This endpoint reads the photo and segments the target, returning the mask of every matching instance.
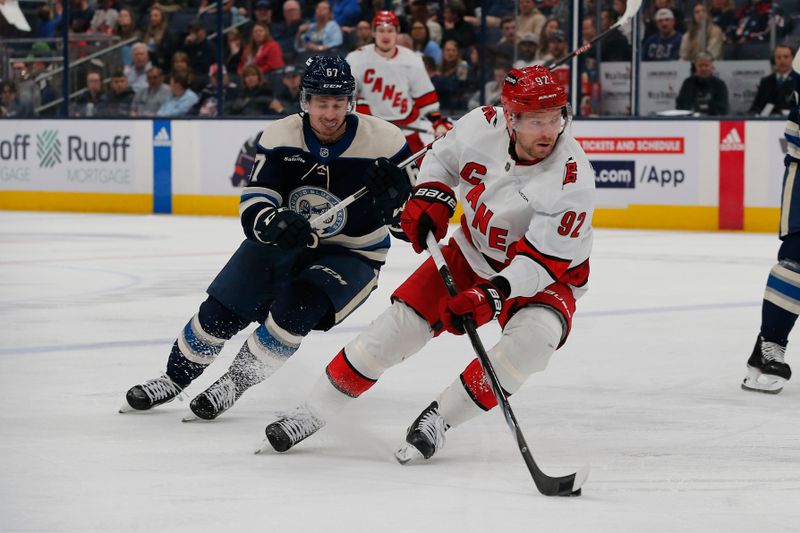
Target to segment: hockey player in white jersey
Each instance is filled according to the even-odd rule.
[[[420,57],[410,49],[396,45],[400,23],[396,15],[389,11],[378,11],[372,20],[374,43],[359,48],[347,55],[346,59],[357,81],[357,112],[370,114],[389,121],[402,128],[426,129],[430,126],[434,135],[439,135],[451,127],[451,123],[439,113],[438,97]],[[405,130],[407,141],[412,152],[416,153],[425,146],[418,132]]]
[[[313,433],[349,401],[371,388],[386,369],[409,357],[442,332],[462,334],[462,317],[469,315],[479,326],[497,318],[504,334],[488,353],[505,393],[515,393],[531,373],[543,371],[555,350],[565,343],[571,328],[576,299],[587,289],[594,203],[594,172],[583,150],[568,131],[570,116],[566,93],[545,67],[535,66],[508,72],[501,94],[502,107],[479,107],[461,118],[443,138],[435,142],[422,164],[417,184],[400,221],[416,252],[423,252],[429,231],[440,241],[445,235],[458,199],[465,210],[461,223],[442,251],[461,293],[451,298],[432,260],[428,259],[393,294],[393,304],[333,358],[304,403],[266,428],[267,439],[276,451],[284,451]],[[445,432],[494,407],[497,402],[476,358],[407,429],[406,443],[396,454],[401,463],[417,457],[430,458],[444,443]]]

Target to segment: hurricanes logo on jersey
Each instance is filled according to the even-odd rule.
[[[563,190],[563,185],[570,183],[575,183],[577,180],[577,173],[578,169],[577,164],[571,157],[567,162],[565,166],[565,172],[562,187]]]
[[[330,209],[341,201],[338,197],[326,190],[319,187],[307,186],[293,190],[288,197],[288,207],[294,211],[302,215],[309,220],[313,220]],[[321,231],[320,236],[324,238],[338,234],[345,226],[347,219],[347,210],[343,209],[331,216],[326,218],[319,227]]]

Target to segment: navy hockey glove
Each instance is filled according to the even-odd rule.
[[[380,218],[386,225],[391,223],[396,210],[403,206],[407,199],[411,190],[411,185],[408,174],[386,158],[377,158],[362,177],[363,184],[369,191],[372,196],[374,205],[378,212]]]
[[[455,211],[456,199],[452,190],[444,183],[432,182],[415,187],[401,215],[401,227],[412,244],[414,251],[420,253],[427,248],[426,239],[429,232],[433,232],[434,236],[437,241],[441,240],[446,234],[449,221]]]
[[[464,334],[463,317],[470,314],[477,327],[499,317],[505,301],[505,296],[502,291],[490,282],[484,282],[475,285],[471,288],[456,295],[443,300],[440,306],[440,318],[445,330],[458,335]]]
[[[285,207],[269,209],[258,215],[254,224],[255,234],[260,241],[266,244],[274,244],[283,250],[291,250],[304,247],[314,248],[318,243],[318,237],[305,217]]]

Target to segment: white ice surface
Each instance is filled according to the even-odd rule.
[[[0,531],[429,532],[771,532],[800,530],[800,380],[793,381],[777,396],[743,392],[739,387],[759,324],[763,286],[779,245],[774,235],[598,230],[589,292],[579,303],[572,335],[545,372],[533,376],[511,402],[536,459],[545,472],[562,475],[590,462],[593,468],[580,498],[548,498],[538,494],[500,413],[492,411],[449,433],[443,452],[425,464],[400,466],[392,456],[410,422],[473,357],[467,339],[449,336],[436,340],[414,357],[390,371],[335,422],[287,454],[252,455],[276,411],[292,408],[305,394],[333,355],[387,305],[389,293],[421,260],[406,244],[393,247],[377,293],[338,329],[310,335],[297,353],[274,378],[248,392],[233,410],[214,423],[181,424],[189,405],[177,401],[145,414],[117,414],[127,388],[161,372],[174,337],[204,298],[204,289],[242,239],[236,218],[13,213],[0,215]],[[246,335],[240,334],[227,345],[220,359],[187,392],[196,394],[223,372]],[[497,328],[490,325],[480,330],[487,346],[497,338]],[[790,345],[788,362],[798,361]]]

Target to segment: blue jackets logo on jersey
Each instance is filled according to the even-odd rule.
[[[319,187],[308,186],[296,189],[291,192],[288,199],[288,207],[308,219],[311,220],[324,213],[340,202],[341,200],[327,190]],[[347,210],[343,209],[332,216],[325,219],[320,227],[321,231],[321,237],[330,237],[340,232],[345,226],[347,219]]]

